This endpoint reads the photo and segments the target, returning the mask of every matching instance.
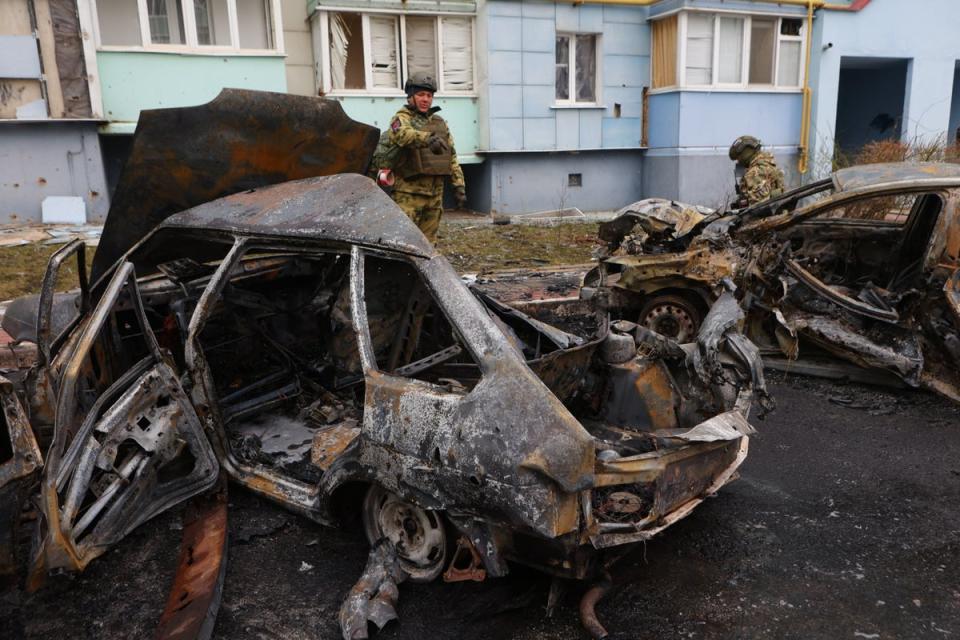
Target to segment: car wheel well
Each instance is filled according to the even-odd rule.
[[[330,514],[337,519],[341,526],[351,529],[362,528],[362,509],[364,499],[370,487],[370,483],[362,481],[350,481],[342,484],[336,488],[330,496],[328,501]]]

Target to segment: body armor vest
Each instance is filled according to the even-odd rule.
[[[401,177],[410,177],[418,175],[451,175],[452,150],[448,145],[443,153],[435,154],[427,147],[408,148],[405,155]],[[448,144],[449,138],[449,132],[446,122],[440,118],[431,118],[421,125],[423,118],[415,117],[413,123],[418,130],[438,135]]]

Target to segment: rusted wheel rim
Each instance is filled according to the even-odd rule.
[[[414,582],[428,582],[437,577],[443,569],[447,553],[446,533],[441,517],[435,512],[422,509],[375,485],[370,490],[365,498],[363,513],[365,531],[371,544],[383,537],[387,538],[396,548],[401,566]]]
[[[672,338],[680,343],[689,342],[694,337],[696,330],[696,322],[687,309],[678,304],[670,302],[662,302],[649,309],[640,322],[645,327],[662,335]]]

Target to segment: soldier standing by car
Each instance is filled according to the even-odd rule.
[[[449,175],[458,207],[463,208],[466,203],[464,175],[458,161],[452,136],[445,120],[436,113],[441,109],[432,105],[437,83],[431,75],[414,72],[405,84],[407,103],[392,118],[387,139],[389,145],[400,148],[394,166],[390,167],[395,177],[393,199],[431,242],[435,241],[442,213],[442,199],[445,178]]]
[[[738,197],[734,205],[735,208],[742,208],[781,195],[784,190],[784,178],[783,173],[777,166],[772,154],[762,151],[762,144],[759,139],[748,135],[737,137],[729,149],[729,158],[736,162],[738,166],[744,169],[743,176],[736,185]]]

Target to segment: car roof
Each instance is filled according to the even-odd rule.
[[[358,174],[340,174],[331,176],[309,178],[252,189],[205,203],[171,216],[159,225],[156,229],[211,230],[252,237],[334,241],[380,248],[425,257],[436,256],[436,250],[415,225],[391,199],[370,179]]]
[[[839,170],[833,174],[834,187],[838,191],[849,191],[886,186],[894,187],[900,185],[905,187],[926,185],[935,186],[960,186],[960,165],[943,163],[907,163],[899,162],[861,165]]]

